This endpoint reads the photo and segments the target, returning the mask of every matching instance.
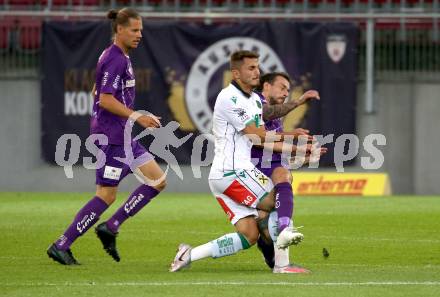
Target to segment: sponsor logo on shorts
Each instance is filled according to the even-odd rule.
[[[268,184],[269,178],[263,173],[255,168],[251,170],[250,169],[251,174],[258,180],[260,184],[264,186]]]
[[[242,204],[246,206],[252,206],[257,199],[258,198],[245,187],[236,180],[234,180],[230,186],[225,190],[223,194],[227,196],[236,202]]]
[[[235,215],[232,211],[221,198],[217,197],[216,198],[217,200],[224,211],[227,215],[229,220],[232,221],[232,220],[235,216]]]
[[[110,166],[105,166],[103,178],[115,180],[119,180],[122,172],[122,168],[117,168]]]

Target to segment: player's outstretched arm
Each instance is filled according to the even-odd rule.
[[[288,138],[299,139],[299,137],[307,137],[307,140],[314,140],[313,136],[308,135],[309,131],[301,128],[295,130],[290,132],[267,132],[263,126],[257,127],[255,122],[251,122],[246,125],[242,132],[253,141],[257,144],[281,142]],[[254,140],[259,139],[256,141]]]
[[[120,117],[129,118],[135,111],[127,107],[119,101],[111,94],[100,94],[99,106],[104,109]],[[160,127],[160,118],[153,115],[145,116],[147,115],[143,115],[137,118],[138,124],[145,128],[153,127],[156,128]]]
[[[263,120],[266,121],[275,119],[283,117],[296,108],[301,105],[307,102],[308,100],[315,99],[320,100],[319,93],[315,90],[309,90],[302,95],[298,100],[291,100],[285,103],[281,104],[263,104]]]

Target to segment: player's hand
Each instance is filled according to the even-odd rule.
[[[307,140],[310,141],[314,140],[314,137],[310,135],[309,136],[310,131],[306,129],[301,128],[297,128],[292,131],[291,134],[292,135],[297,139],[300,137],[307,137]]]
[[[308,143],[307,144],[297,145],[295,150],[296,154],[305,155],[309,155],[311,153],[313,146],[312,144]]]
[[[328,149],[324,147],[321,147],[320,150],[320,156],[321,156],[327,153],[328,151]]]
[[[306,156],[306,159],[307,163],[315,163],[319,161],[322,155],[325,155],[323,154],[327,153],[327,148],[322,147],[320,148],[319,149],[319,154],[315,153],[316,152],[312,150],[312,153]]]
[[[296,101],[297,106],[298,105],[301,105],[307,102],[308,101],[313,99],[320,100],[319,92],[315,90],[310,90],[306,92]]]
[[[323,147],[322,147],[317,143],[313,143],[310,149],[310,153],[308,154],[315,156],[321,156],[327,153],[328,149],[329,148]]]
[[[154,115],[150,114],[151,115],[143,115],[137,119],[138,124],[145,128],[157,128],[161,127],[161,125],[160,121],[161,117],[158,117]]]

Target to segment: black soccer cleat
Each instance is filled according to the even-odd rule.
[[[273,269],[275,265],[275,253],[273,244],[267,244],[260,236],[257,241],[257,246],[258,248],[262,253],[264,257],[265,262],[269,268]]]
[[[55,261],[63,265],[80,265],[80,263],[74,258],[72,253],[70,249],[66,250],[66,251],[58,249],[55,244],[52,244],[47,250],[47,255]]]
[[[101,241],[103,245],[104,250],[117,262],[121,260],[120,259],[116,246],[116,238],[118,233],[114,233],[107,227],[106,222],[99,224],[95,229],[95,231],[98,237]]]

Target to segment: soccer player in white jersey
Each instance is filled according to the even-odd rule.
[[[215,104],[213,116],[213,131],[215,138],[215,155],[209,177],[209,185],[213,194],[229,218],[230,222],[235,226],[236,232],[224,235],[212,241],[194,248],[186,244],[180,244],[174,260],[169,271],[174,272],[188,266],[192,262],[208,257],[217,258],[234,254],[241,250],[249,248],[256,243],[260,233],[257,222],[259,211],[271,212],[274,207],[274,194],[272,181],[256,168],[251,161],[251,148],[254,142],[267,142],[267,135],[262,118],[262,106],[258,95],[252,91],[259,83],[260,73],[259,69],[258,54],[248,51],[239,51],[232,54],[230,64],[233,81],[219,93]],[[298,244],[304,237],[293,226],[284,230],[278,235],[277,244],[281,247],[287,247],[292,244]],[[278,137],[278,141],[273,144],[275,151],[290,149],[294,154],[298,148],[294,145],[281,142],[288,136],[299,137],[298,132],[272,132]],[[279,268],[275,273],[293,273]]]

